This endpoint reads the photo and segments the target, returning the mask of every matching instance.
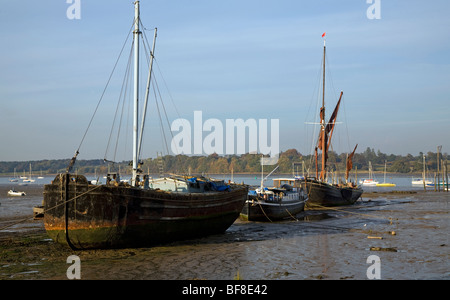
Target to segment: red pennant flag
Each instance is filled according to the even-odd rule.
[[[322,38],[324,38],[326,34],[326,33],[325,31],[322,35]]]

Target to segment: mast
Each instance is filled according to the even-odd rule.
[[[326,145],[325,121],[325,66],[326,44],[326,39],[324,39],[324,43],[323,62],[323,88],[321,114],[320,112],[321,119],[321,123],[322,141],[321,139],[322,145],[322,168],[321,172],[320,179],[324,181],[325,179],[326,158],[327,154]]]
[[[423,155],[423,182],[424,190],[426,190],[426,185],[425,181],[426,173],[425,156],[425,155]]]
[[[139,160],[142,144],[142,138],[145,124],[147,108],[149,93],[150,86],[151,82],[152,69],[154,57],[155,50],[155,46],[157,34],[157,28],[155,28],[154,35],[153,44],[152,49],[150,55],[151,56],[150,60],[148,77],[146,90],[144,106],[143,111],[141,127],[139,135],[138,149],[138,153],[137,156]]]
[[[264,181],[263,172],[264,160],[264,156],[262,153],[261,160],[261,192],[265,191],[264,190]]]
[[[139,1],[134,1],[135,9],[135,29],[133,33],[134,35],[134,110],[133,133],[133,162],[132,186],[136,186],[136,179],[138,171],[138,116],[139,94],[139,37],[140,33],[139,26],[140,19],[139,8]]]

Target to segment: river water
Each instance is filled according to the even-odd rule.
[[[423,192],[423,188],[411,187],[411,177],[392,176],[391,181],[398,185],[394,188],[365,188],[366,194],[355,205],[341,208],[303,212],[292,219],[276,222],[247,222],[239,219],[223,234],[147,248],[94,251],[83,251],[77,254],[81,258],[82,279],[208,279],[213,280],[232,279],[238,277],[251,280],[270,279],[294,280],[299,279],[368,279],[368,270],[374,265],[368,258],[379,257],[378,273],[381,279],[450,279],[449,222],[449,192]],[[0,184],[0,221],[30,216],[32,207],[41,203],[43,183],[49,182],[54,178],[45,178],[31,186],[14,186],[27,192],[27,197],[7,197],[6,192],[12,187],[7,178],[2,178]],[[29,269],[22,277],[29,279],[39,278],[66,279],[66,273],[40,269],[31,263]],[[34,221],[13,226],[5,230],[11,232],[42,228],[42,221]],[[250,184],[260,184],[260,176],[234,176],[235,181]],[[0,263],[0,275],[10,279],[16,274],[8,274],[8,267]],[[385,193],[393,190],[413,192],[397,193]],[[46,257],[40,257],[35,260],[45,261]],[[61,249],[54,245],[53,252]],[[226,180],[230,178],[215,176]]]

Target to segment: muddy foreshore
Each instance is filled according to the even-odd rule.
[[[375,255],[381,259],[381,279],[450,279],[449,222],[448,193],[404,191],[384,193],[365,193],[355,206],[300,213],[296,218],[279,222],[247,222],[238,219],[225,234],[146,248],[137,248],[75,251],[55,243],[47,236],[41,220],[33,220],[31,210],[28,215],[0,216],[0,227],[25,219],[20,230],[0,230],[0,279],[67,279],[67,271],[71,264],[66,262],[69,256],[78,255],[81,263],[81,279],[91,280],[104,279],[110,280],[124,279],[187,280],[197,279],[228,280],[236,278],[254,280],[284,279],[288,280],[307,279],[367,279],[367,270],[371,265],[367,262],[368,256]],[[26,194],[43,192],[41,187],[30,188]]]

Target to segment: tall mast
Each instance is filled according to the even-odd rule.
[[[133,133],[133,163],[132,186],[136,186],[136,180],[138,169],[138,116],[139,94],[139,37],[140,33],[139,26],[140,19],[139,6],[139,1],[134,1],[135,9],[135,15],[134,46],[134,110]]]
[[[321,116],[321,120],[322,142],[322,167],[320,179],[325,180],[326,156],[326,150],[327,146],[326,148],[325,119],[325,66],[326,44],[326,39],[324,39],[323,63],[323,88],[322,101]]]
[[[322,109],[325,109],[325,66],[326,48],[326,40],[324,37],[324,43],[323,60],[323,90],[322,105]]]
[[[150,54],[151,56],[149,67],[149,71],[148,75],[146,91],[144,102],[143,112],[142,119],[141,128],[139,133],[138,152],[137,156],[139,159],[142,145],[142,138],[145,124],[147,108],[149,93],[150,86],[151,82],[152,69],[154,57],[156,39],[157,35],[157,29],[156,27],[154,33],[153,46]]]

